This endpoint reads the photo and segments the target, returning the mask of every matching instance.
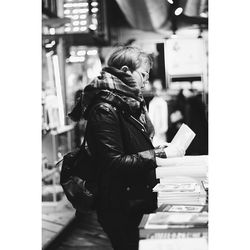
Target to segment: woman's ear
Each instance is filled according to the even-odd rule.
[[[128,72],[129,70],[128,66],[122,66],[120,70],[122,70],[124,72]]]

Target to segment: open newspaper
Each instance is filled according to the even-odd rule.
[[[170,143],[176,145],[178,147],[182,148],[186,151],[189,146],[194,138],[196,134],[185,124],[183,123]]]

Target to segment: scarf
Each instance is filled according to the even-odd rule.
[[[125,104],[128,108],[130,114],[144,124],[148,131],[151,137],[154,133],[154,129],[149,117],[147,113],[146,105],[143,97],[141,92],[136,83],[133,77],[127,73],[115,68],[111,67],[104,67],[100,75],[93,80],[90,84],[85,87],[83,92],[69,116],[71,119],[76,121],[83,117],[83,118],[87,119],[90,108],[98,99],[102,98],[102,96],[106,96],[104,99],[108,96],[112,98],[112,100],[117,100],[117,103]]]

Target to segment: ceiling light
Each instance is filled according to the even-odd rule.
[[[76,32],[80,30],[79,27],[74,27],[73,30],[74,31]]]
[[[85,20],[81,21],[80,20],[80,25],[86,25],[87,23],[87,21]]]
[[[73,14],[72,19],[77,20],[75,19],[79,19],[79,15],[74,15]]]
[[[92,8],[91,10],[93,14],[94,13],[98,12],[98,8],[94,7],[96,8]]]
[[[70,14],[70,9],[66,9],[65,11],[64,9],[64,13],[65,15]]]
[[[87,27],[80,27],[80,31],[86,31],[87,29]]]
[[[79,21],[74,21],[73,24],[75,26],[79,25]]]
[[[96,28],[98,27],[94,24],[90,24],[89,27],[89,29],[94,30],[98,29]]]
[[[70,27],[66,27],[64,30],[66,31],[64,32],[70,32],[71,30],[71,28]]]
[[[84,50],[80,50],[78,51],[77,52],[77,56],[82,56],[86,55],[86,51]]]
[[[46,49],[47,48],[51,48],[55,45],[55,41],[51,41],[51,43],[49,43],[45,44]]]
[[[80,15],[80,19],[86,19],[87,15]]]
[[[201,17],[208,18],[208,13],[204,12],[200,13],[200,15]]]
[[[183,11],[184,10],[180,7],[179,7],[174,11],[176,12],[174,12],[176,16],[180,15]]]
[[[76,56],[78,57],[74,56],[70,56],[67,61],[73,63],[84,62],[85,61],[85,57],[83,56],[78,56],[80,57]]]
[[[98,2],[93,2],[90,4],[94,7],[98,5]]]
[[[50,35],[54,35],[55,33],[55,28],[50,28],[49,31]]]
[[[74,14],[78,14],[79,13],[79,9],[73,9],[72,13]]]
[[[97,55],[97,50],[93,49],[95,50],[89,50],[87,51],[87,55]]]

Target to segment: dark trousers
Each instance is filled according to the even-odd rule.
[[[143,215],[144,214],[138,213],[134,214],[130,214],[118,211],[104,211],[96,213],[98,214],[98,220],[102,227],[104,231],[108,236],[114,249],[115,250],[138,250],[139,235],[139,231],[138,227]]]

